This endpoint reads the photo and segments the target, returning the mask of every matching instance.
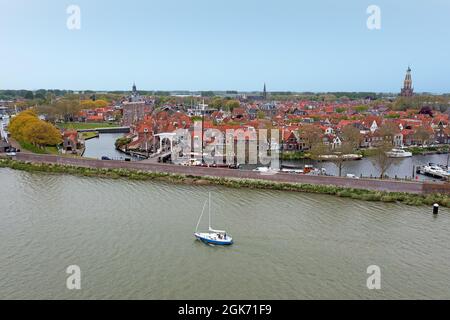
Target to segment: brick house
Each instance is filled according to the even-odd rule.
[[[76,153],[80,146],[80,144],[78,140],[78,132],[75,130],[66,130],[63,134],[63,149],[64,151],[69,152]]]

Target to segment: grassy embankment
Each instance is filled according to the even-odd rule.
[[[309,157],[310,156],[306,153],[302,151],[290,151],[288,152],[282,152],[280,156],[281,158],[281,160],[297,160],[308,159]]]
[[[29,143],[25,142],[20,142],[20,147],[24,150],[37,154],[52,155],[56,155],[66,157],[78,157],[78,155],[68,153],[64,154],[60,153],[57,147],[58,146],[47,146],[44,148],[40,148]]]
[[[80,133],[81,138],[83,138],[85,140],[89,140],[95,138],[97,138],[99,135],[100,134],[96,131],[92,132],[84,132]]]
[[[55,146],[47,146],[43,148],[40,148],[30,143],[22,141],[23,142],[19,142],[21,148],[25,150],[29,151],[33,153],[40,154],[50,154],[59,155],[58,148]]]
[[[230,178],[203,177],[173,174],[121,169],[98,169],[48,164],[35,164],[27,163],[6,159],[0,159],[0,168],[3,167],[31,172],[37,172],[71,174],[80,176],[110,178],[114,179],[125,178],[135,180],[148,180],[163,181],[175,183],[202,185],[219,185],[234,188],[266,189],[305,192],[310,193],[333,195],[340,197],[371,201],[394,202],[417,206],[438,203],[442,206],[450,207],[450,196],[441,194],[423,195],[412,194],[397,192],[387,192],[357,189],[334,186],[287,183],[280,183],[268,181]]]
[[[71,122],[69,123],[59,123],[58,122],[57,127],[61,129],[66,129],[85,130],[89,129],[106,128],[117,127],[120,125],[117,123],[108,122],[96,123],[87,123]]]
[[[431,154],[448,153],[449,151],[449,146],[440,146],[436,147],[410,147],[406,149],[414,154],[412,155],[422,155]]]

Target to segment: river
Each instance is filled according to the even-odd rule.
[[[331,299],[450,298],[450,210],[442,208],[439,216],[433,217],[430,207],[410,207],[405,205],[357,201],[332,196],[286,192],[143,182],[33,173],[0,169],[0,299],[283,299]],[[193,233],[203,204],[210,190],[212,194],[213,227],[225,229],[233,235],[236,244],[227,248],[207,246],[194,240]],[[69,291],[66,287],[66,269],[70,264],[81,267],[81,290]],[[367,267],[376,264],[381,268],[381,290],[367,290]]]

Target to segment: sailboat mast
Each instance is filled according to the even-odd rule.
[[[209,230],[211,230],[211,193],[209,193]]]
[[[201,161],[203,165],[204,163],[204,153],[203,155],[204,149],[204,112],[205,114],[204,107],[204,101],[203,99],[203,104],[201,110],[202,108],[201,114],[202,112],[202,126],[201,131],[202,129],[201,138],[201,155],[202,159]]]
[[[198,230],[199,225],[203,215],[206,205],[206,200],[205,203],[204,203],[202,211],[197,224],[195,232],[199,231]]]

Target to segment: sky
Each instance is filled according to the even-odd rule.
[[[450,0],[411,1],[407,0],[317,0],[313,1],[291,0],[80,0],[0,0],[0,89],[15,89],[130,90],[134,80],[140,90],[220,90],[261,91],[265,82],[269,91],[323,92],[346,91],[399,92],[407,69],[411,65],[415,90],[419,92],[450,93]],[[367,26],[368,14],[367,9],[371,4],[380,7],[381,29],[371,30]],[[80,9],[80,30],[67,29],[69,5],[77,5]]]

